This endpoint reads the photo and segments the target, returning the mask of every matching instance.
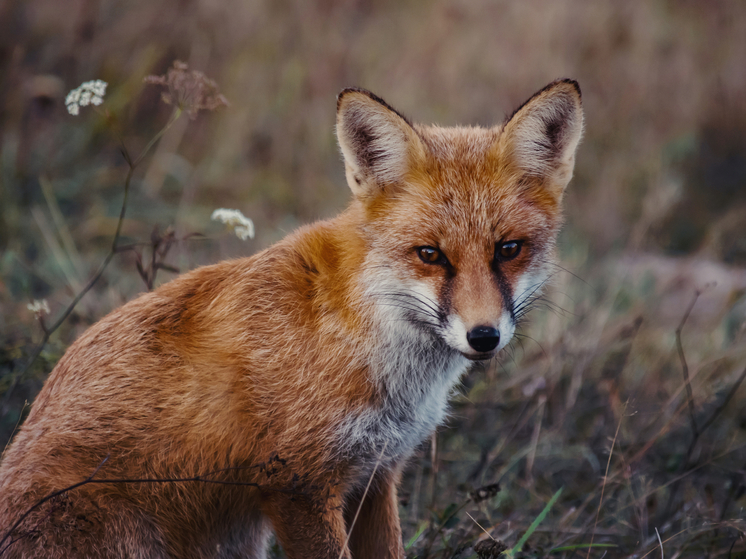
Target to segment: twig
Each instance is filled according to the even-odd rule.
[[[538,445],[546,402],[546,395],[543,394],[539,396],[538,403],[539,408],[538,415],[533,431],[530,444],[530,451],[527,457],[526,468],[528,482],[532,479],[532,472]]]
[[[388,443],[388,441],[386,441],[383,446],[380,453],[362,496],[354,517],[347,531],[347,535],[338,559],[342,559],[348,544],[350,536],[355,525],[364,502],[377,470],[381,462]]]
[[[657,527],[653,528],[655,529],[656,535],[660,546],[661,552],[661,559],[665,559],[664,556],[663,544],[661,540],[660,535],[657,529]]]
[[[13,380],[5,395],[0,417],[7,413],[9,399],[20,381],[39,356],[51,336],[69,316],[80,301],[97,282],[103,274],[109,263],[118,251],[117,247],[121,232],[126,211],[131,181],[135,170],[154,145],[181,115],[181,108],[176,108],[166,124],[151,140],[137,158],[133,162],[122,140],[121,152],[129,167],[124,186],[124,196],[116,229],[110,250],[100,265],[96,273],[75,297],[62,314],[52,326],[43,328],[44,336],[33,352],[31,356],[21,370],[14,374]]]
[[[17,421],[11,433],[10,437],[6,443],[4,449],[2,453],[0,453],[0,458],[2,458],[18,428],[20,424],[23,417],[23,413],[29,405],[28,401],[26,400],[23,405],[21,410]]]
[[[701,294],[701,290],[696,290],[691,302],[675,332],[676,343],[678,352],[682,366],[682,371],[685,383],[687,394],[691,424],[695,439],[699,436],[699,431],[696,423],[695,416],[694,401],[688,371],[688,367],[685,356],[681,339],[682,330],[698,298]]]
[[[437,530],[431,534],[427,543],[424,549],[424,556],[425,558],[429,557],[433,545],[437,537],[441,535],[446,526],[451,519],[470,503],[474,501],[470,498],[462,503],[441,520]],[[446,509],[445,513],[449,509]]]
[[[735,395],[740,386],[746,378],[746,368],[745,368],[719,406],[715,409],[707,420],[703,423],[702,428],[695,433],[684,457],[681,468],[678,470],[684,473],[689,467],[691,462],[691,458],[699,438],[712,424],[724,410]],[[666,506],[663,515],[660,520],[662,521],[669,516],[674,499],[680,484],[680,480],[677,480],[672,486]]]
[[[483,527],[467,512],[466,513],[467,515],[488,537],[494,541],[498,541]]]
[[[437,431],[433,431],[431,435],[431,442],[430,446],[431,460],[430,493],[430,508],[434,508],[436,497],[437,481],[439,466],[437,458],[438,451],[437,440]]]
[[[594,539],[602,505],[604,496],[605,488],[607,482],[610,465],[615,445],[621,425],[623,419],[625,415],[629,400],[627,400],[622,411],[612,443],[603,480],[602,488],[599,503],[596,514],[590,542],[587,553],[586,558],[587,559],[589,558]]]
[[[668,542],[682,534],[690,530],[690,528],[686,528],[686,529],[680,531],[666,539],[661,542],[661,545]],[[652,553],[656,549],[654,548],[648,552],[644,555],[639,558],[639,559],[643,559]],[[659,543],[660,541],[660,536],[658,535]],[[656,532],[657,534],[657,530],[656,528]]]
[[[716,408],[708,419],[704,423],[700,431],[703,432],[708,428],[727,406],[730,401],[735,395],[738,389],[746,377],[746,368],[745,368],[726,396],[721,404]]]

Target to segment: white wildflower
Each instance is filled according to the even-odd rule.
[[[215,210],[212,214],[211,219],[215,221],[219,221],[233,228],[236,235],[242,240],[254,237],[254,225],[252,220],[244,216],[240,210],[220,208]]]
[[[41,300],[35,300],[31,303],[27,305],[28,310],[32,312],[37,315],[49,314],[50,310],[46,298]]]
[[[107,83],[101,80],[92,80],[82,84],[77,88],[70,91],[65,100],[68,112],[72,115],[79,115],[80,107],[90,105],[99,105],[103,102],[103,98],[106,92]]]

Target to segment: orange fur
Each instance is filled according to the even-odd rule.
[[[264,557],[267,534],[274,530],[288,557],[403,558],[396,489],[402,466],[414,449],[445,417],[448,393],[472,361],[491,357],[508,342],[521,309],[546,279],[546,268],[561,219],[559,207],[583,126],[579,90],[574,82],[559,80],[535,95],[505,125],[489,129],[414,126],[382,101],[364,90],[346,90],[339,96],[337,130],[354,199],[348,210],[335,219],[307,226],[256,256],[200,268],[137,298],[99,321],[71,346],[50,375],[0,467],[0,538],[26,510],[46,495],[94,476],[114,482],[85,484],[35,509],[4,543],[6,557]],[[375,469],[375,477],[361,506],[362,492]],[[512,255],[510,241],[519,242],[519,252]],[[350,526],[359,505],[357,525]]]

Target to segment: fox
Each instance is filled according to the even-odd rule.
[[[493,359],[510,341],[519,321],[549,278],[562,217],[562,196],[571,178],[583,127],[581,92],[576,80],[562,79],[545,86],[496,127],[443,127],[415,124],[369,90],[346,88],[337,97],[336,134],[353,200],[336,218],[306,225],[258,254],[198,268],[132,300],[91,326],[67,351],[52,371],[0,463],[0,555],[7,558],[264,558],[272,532],[288,558],[403,559],[397,487],[408,459],[447,417],[449,397],[472,365]]]

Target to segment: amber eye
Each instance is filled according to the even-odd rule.
[[[422,261],[428,264],[443,264],[447,263],[447,261],[443,254],[437,249],[429,246],[424,246],[416,249],[419,257]]]
[[[498,244],[496,248],[496,255],[497,259],[505,261],[514,259],[518,256],[521,250],[521,241],[509,241],[502,243]]]

